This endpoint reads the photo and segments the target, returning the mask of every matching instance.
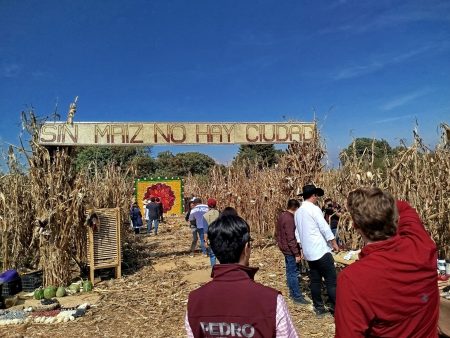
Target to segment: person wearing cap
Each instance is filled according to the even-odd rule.
[[[333,257],[331,253],[332,250],[339,251],[335,238],[328,224],[324,218],[322,211],[317,205],[318,198],[324,195],[323,189],[317,188],[312,184],[303,186],[302,193],[298,195],[303,197],[304,201],[300,207],[295,213],[294,217],[295,219],[297,240],[302,248],[303,254],[310,268],[310,286],[314,309],[317,316],[321,317],[327,313],[324,304],[321,293],[322,287],[322,277],[325,281],[329,300],[331,304],[330,312],[334,313],[336,297],[336,272]]]
[[[405,201],[396,200],[390,193],[377,188],[360,188],[349,193],[347,200],[347,208],[352,218],[354,227],[360,234],[365,244],[359,255],[359,259],[339,273],[337,285],[337,300],[335,318],[335,337],[341,338],[354,337],[398,337],[433,338],[438,336],[439,298],[436,270],[437,251],[435,243],[427,232],[416,210]]]
[[[207,205],[209,209],[203,216],[205,220],[206,224],[206,228],[204,228],[204,239],[207,250],[208,255],[210,259],[211,266],[214,266],[216,262],[216,258],[212,250],[209,246],[208,243],[208,239],[207,232],[209,225],[210,225],[218,218],[220,213],[217,209],[217,202],[214,198],[209,198],[207,201]]]
[[[193,206],[194,206],[189,215],[189,221],[195,221],[195,229],[193,229],[193,240],[191,246],[191,256],[193,256],[197,243],[197,237],[200,237],[200,244],[201,250],[203,255],[207,256],[206,249],[204,239],[204,230],[207,226],[206,221],[203,216],[209,210],[207,205],[203,204],[201,198],[195,198],[193,202]]]

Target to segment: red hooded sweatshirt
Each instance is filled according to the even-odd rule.
[[[278,291],[254,281],[254,276],[258,269],[236,264],[221,264],[213,266],[213,280],[190,293],[188,303],[188,316],[189,324],[195,337],[230,337],[265,338],[276,337],[276,312]]]
[[[336,332],[336,337],[342,338],[363,337],[437,337],[437,326],[439,311],[439,296],[436,267],[437,257],[436,246],[424,228],[416,211],[405,202],[398,201],[399,220],[397,234],[390,239],[369,244],[362,249],[359,260],[343,270],[338,276],[335,316]]]

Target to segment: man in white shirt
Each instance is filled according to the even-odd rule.
[[[332,250],[339,251],[337,243],[328,223],[325,220],[321,210],[316,204],[319,197],[324,195],[324,191],[312,185],[304,185],[302,193],[298,195],[303,197],[304,201],[299,209],[295,212],[296,236],[303,250],[303,254],[308,263],[310,270],[310,286],[315,314],[320,317],[327,313],[326,312],[321,294],[322,284],[322,278],[324,279],[328,294],[329,300],[332,305],[329,312],[334,313],[334,307],[336,295],[336,273],[333,256],[331,254]]]
[[[200,244],[203,256],[207,256],[204,237],[204,230],[207,229],[208,225],[205,220],[203,216],[209,210],[207,205],[203,204],[201,198],[195,198],[193,202],[194,208],[190,212],[189,221],[195,221],[196,225],[195,233],[193,235],[193,241],[191,245],[191,256],[193,255],[197,244],[197,237],[201,238],[200,239]]]

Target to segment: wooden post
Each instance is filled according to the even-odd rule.
[[[121,263],[122,259],[121,254],[122,254],[121,249],[121,233],[122,229],[120,215],[120,209],[116,207],[116,214],[117,224],[116,222],[117,230],[117,250],[118,254],[117,259],[117,266],[115,270],[115,276],[117,279],[121,278]]]
[[[93,229],[90,227],[88,227],[88,233],[89,239],[88,243],[89,249],[88,247],[89,253],[89,278],[93,285],[94,283],[94,273],[95,269],[94,254],[94,240]]]

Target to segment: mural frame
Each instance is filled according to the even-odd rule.
[[[180,177],[177,176],[173,177],[150,177],[138,178],[134,180],[134,192],[135,200],[138,204],[138,205],[141,210],[144,216],[143,196],[139,196],[139,191],[140,193],[139,186],[142,184],[147,184],[149,185],[161,183],[163,184],[168,183],[169,185],[175,183],[179,183],[180,189],[180,196],[179,207],[176,208],[176,210],[170,209],[170,211],[164,214],[169,216],[174,215],[183,215],[185,211],[184,204],[184,180]],[[179,196],[174,196],[177,198]]]

